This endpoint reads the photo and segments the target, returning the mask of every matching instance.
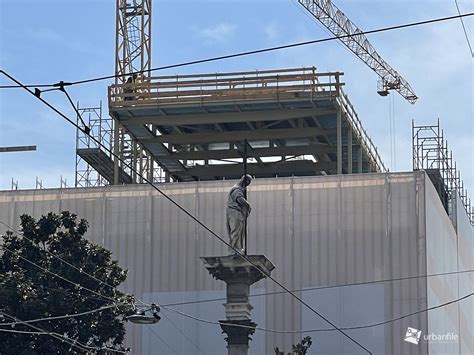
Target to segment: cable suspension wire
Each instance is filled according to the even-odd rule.
[[[60,257],[46,249],[44,251],[53,257],[61,261],[65,264],[69,266],[74,269],[80,273],[88,276],[100,283],[113,289],[117,288],[113,286],[104,281],[97,278],[93,275],[88,273],[80,268],[79,268]],[[32,242],[35,242],[30,238],[26,237],[23,233],[15,229],[3,221],[0,220],[0,224],[2,224],[14,232],[26,239]],[[142,300],[133,295],[134,299],[140,303],[145,304]],[[63,291],[67,293],[69,292]],[[71,102],[73,105],[72,101]]]
[[[68,279],[49,270],[18,254],[17,252],[13,251],[5,246],[6,245],[1,245],[0,247],[5,251],[7,251],[15,255],[23,260],[40,269],[69,283],[80,289],[83,289],[88,291],[100,297],[109,301],[116,302],[114,299],[107,296],[105,296],[95,291],[88,288]]]
[[[115,303],[114,305],[111,305],[105,306],[92,310],[79,313],[62,315],[63,316],[54,316],[50,317],[40,318],[29,320],[24,320],[20,322],[0,323],[0,326],[10,326],[18,324],[34,323],[39,322],[45,321],[62,319],[69,318],[73,318],[102,311],[108,309],[116,307]]]
[[[398,278],[386,279],[342,284],[312,287],[299,289],[293,289],[292,292],[303,292],[327,289],[344,287],[357,286],[371,284],[391,282],[408,280],[440,276],[463,274],[466,273],[474,272],[474,269],[470,269],[468,270],[458,271],[424,275],[403,277]],[[204,303],[222,301],[226,300],[225,296],[221,298],[211,298],[202,300],[194,301],[181,302],[165,304],[160,304],[161,307],[186,305]],[[277,295],[287,293],[283,291],[276,291],[274,292],[270,292],[254,294],[250,294],[249,297],[256,297],[273,295]]]
[[[350,35],[336,36],[313,40],[300,42],[254,50],[196,60],[152,68],[150,70],[131,72],[129,73],[130,75],[139,74],[174,68],[206,63],[216,61],[258,54],[268,52],[291,48],[341,39],[356,36],[350,33]],[[472,16],[474,15],[474,13],[466,13],[453,16],[444,17],[427,20],[392,26],[365,31],[361,31],[356,35],[365,35],[400,29],[423,25],[445,21]],[[107,75],[98,77],[75,81],[62,83],[63,86],[67,86],[76,85],[100,81],[116,78],[118,75]],[[56,87],[60,86],[60,82],[53,84],[32,84],[24,85],[24,87],[30,88],[37,87]],[[23,86],[15,85],[2,85],[0,88],[20,88]]]
[[[105,350],[113,352],[122,353],[126,354],[127,352],[122,351],[113,349],[108,347],[95,347],[89,346],[78,341],[74,339],[71,339],[66,336],[59,334],[55,332],[48,331],[40,327],[23,322],[22,320],[14,316],[8,314],[0,310],[0,314],[1,314],[14,320],[25,325],[26,326],[41,332],[46,333],[50,336],[67,343],[72,346],[84,351],[88,352],[92,350],[95,351]]]
[[[224,322],[218,322],[200,318],[186,313],[173,308],[160,305],[165,310],[176,313],[188,318],[204,323],[216,325],[224,325],[241,328],[254,329],[266,332],[285,334],[297,334],[304,333],[325,332],[337,330],[333,328],[326,328],[295,330],[279,330],[260,327],[255,327]],[[341,327],[342,330],[356,330],[370,328],[392,323],[411,316],[430,311],[450,305],[459,302],[468,298],[474,296],[474,292],[448,302],[413,312],[391,319],[366,325],[346,327]]]
[[[474,59],[474,52],[471,45],[467,31],[462,17],[460,17],[460,19],[463,29],[466,39],[470,51],[471,57],[473,57]],[[457,0],[454,0],[457,10],[459,15],[461,15],[460,9]]]
[[[170,345],[156,332],[155,332],[151,326],[144,327],[147,329],[156,337],[172,351],[178,355],[179,355],[179,352]]]
[[[176,325],[175,324],[166,314],[162,313],[163,317],[168,320],[173,327],[180,333],[181,333],[186,340],[197,349],[199,354],[203,354],[206,355],[204,351],[202,351],[198,345],[191,339]]]
[[[47,332],[31,331],[23,331],[7,329],[1,329],[0,327],[0,332],[21,333],[20,334],[38,335],[49,335],[51,334]]]
[[[308,309],[336,329],[347,338],[356,344],[368,353],[372,355],[372,352],[355,339],[345,332],[339,329],[335,324],[293,292],[287,287],[270,275],[268,274],[246,256],[234,247],[206,225],[190,212],[169,196],[146,177],[141,174],[137,169],[126,162],[101,142],[95,138],[89,135],[90,139],[103,149],[120,161],[132,171],[142,178],[144,182],[148,184],[170,202],[206,230],[213,236],[226,245],[240,257],[250,264],[263,275],[275,283]],[[87,134],[85,130],[76,123],[39,95],[37,95],[23,84],[2,69],[0,72],[18,85],[19,85],[67,121],[78,129]]]
[[[113,289],[115,289],[115,287],[111,285],[106,282],[101,280],[81,269],[72,264],[60,257],[46,249],[44,251],[53,257],[59,260],[70,267],[81,273],[90,277],[101,284],[102,284],[109,287]],[[26,236],[21,232],[15,229],[3,221],[0,220],[0,224],[2,224],[8,228],[8,229],[17,234],[30,241],[31,242],[35,242],[30,238]]]

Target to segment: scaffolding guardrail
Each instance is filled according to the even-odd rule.
[[[240,102],[258,100],[278,100],[311,97],[312,95],[338,97],[342,84],[340,80],[341,72],[316,73],[316,67],[306,67],[302,68],[260,71],[206,74],[183,75],[151,77],[141,80],[137,77],[136,82],[121,84],[116,84],[109,86],[109,107],[140,105],[156,105],[161,106],[184,105],[232,102]]]

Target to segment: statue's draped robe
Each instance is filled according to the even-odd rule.
[[[241,180],[238,184],[234,185],[229,193],[228,198],[226,211],[227,223],[227,229],[231,246],[241,251],[243,247],[246,229],[246,221],[249,212],[246,206],[241,206],[239,203],[239,199],[245,199],[245,189]],[[230,253],[234,250],[230,249]]]

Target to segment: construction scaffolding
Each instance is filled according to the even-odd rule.
[[[75,177],[75,187],[91,187],[104,186],[113,182],[113,163],[110,154],[96,145],[93,139],[97,140],[110,150],[113,148],[113,136],[113,123],[111,118],[102,118],[102,101],[98,107],[81,107],[77,103],[77,110],[80,116],[76,118],[79,127],[80,117],[90,128],[90,134],[86,134],[80,129],[76,129],[76,154]]]
[[[472,225],[474,225],[474,209],[471,204],[467,189],[465,189],[463,181],[457,168],[457,164],[453,159],[452,151],[448,150],[448,143],[445,139],[443,130],[440,130],[439,118],[436,125],[426,125],[416,126],[414,121],[412,121],[413,157],[413,170],[425,170],[433,183],[448,214],[452,215],[452,201],[459,197]]]
[[[342,72],[318,73],[315,67],[260,71],[152,77],[123,84],[116,84],[109,87],[109,113],[122,128],[163,170],[167,181],[209,180],[240,177],[243,171],[243,151],[247,152],[249,172],[257,177],[342,174],[349,173],[386,172],[385,167],[373,143],[361,123],[351,103],[342,89]],[[122,154],[118,145],[117,153]]]

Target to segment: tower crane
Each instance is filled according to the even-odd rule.
[[[320,22],[346,46],[350,50],[373,70],[379,77],[378,88],[377,92],[382,96],[387,96],[390,90],[395,90],[403,97],[412,104],[416,102],[418,98],[407,81],[390,66],[376,51],[362,31],[337,7],[333,4],[331,0],[298,0],[301,6],[306,10]]]

